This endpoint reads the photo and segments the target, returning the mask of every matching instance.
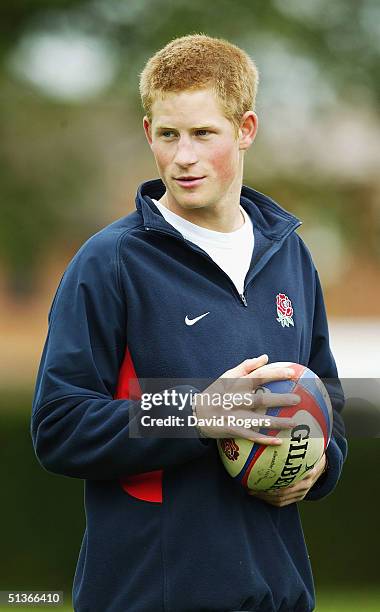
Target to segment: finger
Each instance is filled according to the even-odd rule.
[[[244,360],[243,362],[239,364],[235,367],[229,370],[222,374],[221,378],[237,378],[241,377],[246,376],[254,370],[263,366],[268,362],[268,355],[264,354],[261,356]]]
[[[273,430],[282,430],[291,429],[297,425],[295,421],[289,418],[281,417],[277,417],[266,415],[264,420],[268,419],[268,424],[264,423],[259,427],[261,428]],[[263,420],[263,415],[257,415],[261,416],[261,420]]]
[[[290,486],[283,489],[281,497],[284,499],[291,498],[298,496],[304,496],[310,489],[313,483],[303,484],[303,481],[300,481],[300,482]]]
[[[289,495],[293,496],[306,491],[309,490],[313,483],[313,480],[303,479],[302,479],[296,483],[293,484],[286,487],[283,487],[277,491],[280,491],[282,495]]]
[[[281,500],[281,501],[289,503],[292,503],[301,501],[306,497],[307,493],[308,492],[304,492],[293,496],[290,496]]]
[[[318,475],[314,474],[307,473],[306,475],[302,477],[298,484],[300,485],[300,489],[302,487],[310,486],[309,487],[317,480],[317,476]]]
[[[284,488],[280,489],[271,489],[266,491],[267,496],[271,498],[272,499],[283,500],[288,498],[289,497],[294,497],[294,495],[290,495],[286,492]]]
[[[299,395],[292,393],[279,394],[279,393],[263,392],[258,391],[251,394],[244,394],[244,404],[242,401],[242,406],[257,408],[257,409],[261,408],[278,407],[291,406],[299,404],[301,400]]]
[[[259,493],[262,495],[284,499],[285,498],[294,497],[305,492],[305,490],[309,490],[309,487],[303,485],[304,481],[300,481],[294,484],[285,487],[275,488],[270,489],[263,491],[254,491],[255,493]]]
[[[314,479],[313,481],[309,481],[306,483],[301,487],[300,486],[299,492],[307,493],[312,487],[314,485],[315,481]]]
[[[310,486],[316,481],[318,477],[318,473],[314,469],[312,470],[307,470],[301,478],[301,480],[297,483],[301,486]]]
[[[292,500],[298,498],[303,498],[306,494],[309,489],[304,487],[300,488],[299,485],[301,483],[296,483],[295,485],[291,485],[287,487],[277,488],[261,491],[249,490],[249,493],[253,495],[259,496],[264,499],[275,499],[279,501],[283,501]]]
[[[239,420],[244,420],[251,426],[244,427],[248,433],[255,431],[257,432],[261,429],[271,429],[275,430],[290,429],[297,425],[296,421],[294,419],[285,417],[277,417],[261,413],[246,411],[242,411],[239,406],[239,410],[234,410],[231,415],[236,421],[230,425],[235,425],[234,430],[240,426]]]
[[[322,466],[320,463],[313,468],[312,469],[307,471],[304,477],[305,479],[310,478],[311,480],[315,480],[321,475],[323,471]]]
[[[264,434],[251,430],[253,429],[242,427],[237,427],[229,430],[227,434],[223,434],[222,438],[243,438],[251,441],[257,443],[265,445],[273,445],[278,446],[282,444],[282,439],[274,436],[268,436]]]
[[[268,382],[279,380],[290,380],[295,374],[294,370],[288,367],[272,367],[268,365],[263,365],[263,366],[247,374],[247,378],[250,378],[252,381],[253,388],[260,386]]]
[[[276,488],[260,492],[267,497],[271,499],[284,500],[293,498],[303,494],[305,492],[302,490],[295,490],[297,491],[292,490],[293,485],[288,487]]]

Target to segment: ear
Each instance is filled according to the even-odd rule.
[[[254,111],[247,111],[243,116],[239,129],[239,150],[246,150],[250,147],[254,140],[258,129],[258,117]]]
[[[152,145],[151,126],[151,125],[147,116],[144,116],[143,121],[143,126],[146,137],[150,146]]]

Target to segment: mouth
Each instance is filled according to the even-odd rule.
[[[180,185],[185,188],[189,188],[197,186],[202,183],[202,181],[206,178],[205,176],[201,177],[194,177],[190,176],[190,177],[175,178],[174,180]]]

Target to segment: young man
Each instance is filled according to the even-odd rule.
[[[290,378],[292,371],[281,366],[270,368],[269,362],[287,361],[305,364],[321,377],[337,379],[335,363],[330,351],[325,310],[318,276],[308,250],[295,232],[300,222],[265,195],[242,185],[244,156],[254,140],[258,125],[254,108],[258,72],[247,54],[227,41],[192,34],[172,41],[149,60],[141,75],[140,88],[145,112],[143,126],[161,178],[143,183],[136,194],[136,211],[108,226],[87,241],[71,261],[61,281],[49,314],[49,330],[37,379],[32,418],[32,441],[39,461],[47,470],[85,480],[86,527],[74,580],[73,595],[75,612],[187,612],[240,610],[306,612],[314,609],[313,581],[296,502],[323,498],[336,486],[347,451],[339,414],[344,400],[338,383],[330,394],[335,408],[334,433],[325,455],[300,483],[274,494],[249,494],[226,473],[219,458],[215,438],[243,436],[262,444],[278,444],[278,440],[254,428],[190,425],[185,432],[174,418],[160,435],[143,435],[141,387],[132,392],[128,382],[147,379],[207,379],[215,382],[198,389],[201,394],[188,400],[179,413],[175,400],[149,410],[150,417],[205,416],[211,413],[200,398],[220,383],[225,390],[250,389],[255,404],[232,407],[239,416],[259,415],[258,408],[298,403],[293,394],[270,398],[257,390],[264,381]],[[271,425],[277,429],[292,427],[289,419],[274,418]],[[193,390],[192,385],[173,386],[178,393]],[[292,324],[282,325],[280,313],[292,318]],[[223,415],[223,406],[213,406],[212,415]]]

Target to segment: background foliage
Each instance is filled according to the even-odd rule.
[[[144,164],[149,153],[143,140],[138,92],[138,75],[148,57],[171,38],[193,32],[201,32],[226,38],[242,46],[257,60],[261,75],[258,109],[263,127],[256,146],[254,163],[247,166],[247,180],[272,192],[272,185],[284,185],[289,196],[284,202],[289,208],[308,207],[314,216],[328,212],[329,224],[344,231],[344,239],[363,249],[363,257],[380,257],[379,235],[380,215],[378,174],[375,169],[376,154],[370,155],[373,144],[369,135],[379,130],[380,67],[379,4],[374,0],[317,0],[217,1],[213,3],[159,0],[20,0],[0,3],[0,80],[2,91],[0,110],[3,120],[0,135],[0,173],[2,220],[0,231],[0,257],[7,272],[8,286],[15,294],[35,291],[34,273],[48,253],[65,243],[67,235],[77,245],[104,224],[110,201],[128,206],[129,182]],[[39,49],[56,49],[58,44],[76,44],[81,36],[88,48],[102,53],[109,63],[110,79],[96,94],[86,93],[71,96],[61,88],[59,96],[51,80],[40,82],[47,57],[36,59]],[[342,113],[346,115],[347,127],[341,125],[341,131],[357,129],[359,136],[352,135],[349,146],[366,149],[357,161],[347,159],[340,168],[336,155],[328,153]],[[57,83],[65,75],[65,54],[49,60]],[[72,76],[80,62],[80,52],[69,59]]]

